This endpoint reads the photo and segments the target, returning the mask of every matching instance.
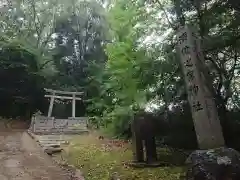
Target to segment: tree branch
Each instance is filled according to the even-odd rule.
[[[45,62],[43,62],[45,63],[41,65],[40,70],[41,70],[48,64],[54,60],[49,60]]]
[[[218,92],[220,92],[222,85],[221,86],[222,82],[221,70],[218,65],[215,61],[214,61],[212,57],[205,57],[205,59],[210,61],[213,65],[214,67],[217,71],[220,81],[219,86],[218,84],[217,92],[215,92],[213,86],[212,88],[212,84],[208,83],[208,85],[208,86],[213,94],[218,94]],[[205,80],[208,82],[207,79]]]
[[[37,46],[38,46],[40,39],[40,35],[41,31],[40,33],[40,28],[39,28],[37,23],[36,20],[38,19],[36,10],[35,5],[35,1],[33,0],[31,0],[31,6],[33,13],[33,23],[38,37],[37,38]]]
[[[172,0],[174,1],[175,11],[176,9],[177,19],[178,19],[181,26],[184,26],[185,24],[185,20],[186,22],[184,15],[182,11],[181,5],[180,2],[181,4],[180,0]]]
[[[214,51],[219,49],[223,49],[223,48],[231,46],[233,44],[235,44],[239,39],[240,41],[240,35],[237,36],[232,38],[233,39],[228,40],[221,44],[217,43],[215,47],[213,47],[206,49],[208,48],[204,49],[205,54],[206,53],[210,53],[208,52]]]
[[[234,72],[237,64],[238,57],[238,53],[235,47],[234,54],[234,62],[233,66],[229,72],[230,75],[228,77],[228,81],[225,85],[226,93],[226,97],[224,99],[225,102],[227,102],[228,98],[231,97],[232,93],[230,89],[230,87],[232,80],[234,76]]]
[[[175,27],[172,22],[171,23],[172,19],[170,21],[170,18],[169,18],[167,13],[164,8],[161,2],[159,1],[161,0],[156,0],[156,1],[160,6],[160,7],[162,10],[167,20],[169,25],[172,29],[176,29],[176,25]]]
[[[201,11],[201,5],[199,1],[200,0],[195,0],[195,7],[197,11],[197,15],[199,23],[200,32],[200,36],[202,40],[203,39],[205,34],[205,26],[203,20],[203,15]]]

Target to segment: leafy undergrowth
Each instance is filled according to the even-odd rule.
[[[175,180],[179,179],[180,175],[183,171],[183,167],[179,165],[172,165],[167,167],[149,168],[131,168],[124,164],[132,159],[132,153],[130,148],[130,144],[125,141],[115,140],[99,140],[97,136],[92,134],[90,135],[86,135],[78,136],[73,139],[69,145],[64,148],[65,150],[61,157],[67,160],[69,164],[72,164],[76,167],[80,169],[83,173],[86,180],[109,180],[112,175],[116,172],[121,180]],[[161,160],[168,161],[174,161],[178,164],[182,160],[179,154],[174,155],[169,153],[169,151],[165,149],[160,149],[159,153]]]

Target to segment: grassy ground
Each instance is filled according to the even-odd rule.
[[[131,168],[124,164],[132,159],[132,153],[130,148],[130,144],[126,142],[117,140],[99,140],[97,134],[91,134],[87,135],[78,136],[73,139],[69,145],[64,148],[64,153],[62,154],[62,158],[67,159],[68,163],[72,164],[80,169],[83,173],[86,179],[87,180],[109,180],[112,175],[116,172],[120,177],[121,180],[175,180],[179,179],[180,175],[183,171],[183,167],[180,165],[175,165],[182,163],[185,157],[179,154],[171,154],[168,150],[164,149],[159,149],[159,154],[161,161],[170,162],[174,163],[172,165],[167,167],[149,168]]]

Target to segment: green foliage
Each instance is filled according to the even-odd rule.
[[[84,86],[86,98],[94,96],[94,92],[86,87],[89,83],[89,77],[91,73],[89,70],[90,63],[96,60],[102,63],[105,61],[104,44],[107,38],[107,30],[108,26],[105,17],[105,11],[101,5],[95,1],[74,1],[68,2],[60,0],[46,0],[42,1],[36,0],[23,1],[8,3],[1,10],[4,12],[0,24],[2,30],[0,36],[7,40],[7,43],[14,44],[14,48],[21,48],[34,54],[34,59],[30,59],[28,63],[36,63],[34,73],[42,77],[39,86],[56,89],[77,90],[82,91]],[[78,109],[77,114],[83,116],[85,109],[84,104],[77,104]],[[69,109],[69,107],[58,107],[64,109],[66,115]],[[23,62],[29,58],[18,59]],[[10,51],[9,57],[14,58]],[[15,85],[17,90],[19,85]],[[64,116],[63,112],[60,116]]]
[[[148,65],[151,69],[152,61],[146,54],[146,50],[139,48],[138,43],[139,36],[134,27],[145,15],[141,14],[143,6],[142,7],[131,2],[127,3],[123,1],[117,1],[114,7],[111,8],[108,15],[113,38],[113,42],[106,45],[106,54],[108,57],[100,80],[101,84],[101,89],[99,90],[100,98],[93,100],[92,109],[100,109],[101,116],[103,117],[102,124],[118,135],[122,135],[123,131],[129,128],[129,123],[134,112],[133,107],[141,108],[147,102],[145,88],[153,82],[148,80],[150,76],[154,77],[154,75],[148,72],[152,69],[144,70]],[[95,78],[100,76],[95,74]],[[127,18],[130,21],[126,21]]]
[[[108,59],[104,68],[99,66],[100,71],[96,74],[92,73],[91,78],[97,80],[93,83],[97,89],[99,94],[91,99],[89,113],[93,113],[97,112],[100,124],[118,136],[122,136],[129,127],[129,123],[134,113],[133,107],[140,109],[145,108],[149,104],[155,103],[159,105],[156,112],[162,111],[167,116],[167,120],[173,122],[168,126],[175,129],[173,134],[170,130],[167,134],[168,144],[179,147],[192,148],[196,147],[196,140],[194,133],[191,115],[189,107],[184,105],[187,100],[187,96],[178,56],[175,51],[175,25],[179,22],[180,18],[186,23],[194,26],[199,30],[200,36],[203,40],[203,48],[207,67],[211,78],[208,79],[218,107],[221,121],[226,123],[227,119],[226,116],[228,109],[238,108],[239,80],[239,70],[238,31],[239,25],[237,20],[239,15],[229,6],[222,1],[217,1],[213,3],[206,1],[199,6],[190,1],[156,1],[155,3],[147,2],[143,4],[138,1],[134,1],[116,0],[109,9],[108,16],[112,38],[112,41],[106,45],[106,52]],[[186,137],[194,137],[190,140],[193,147],[186,147]],[[174,110],[169,110],[169,106],[181,108],[181,114]],[[184,133],[178,129],[182,129],[187,135],[179,135]],[[224,131],[228,128],[224,125]],[[151,40],[146,41],[146,37]],[[176,5],[180,2],[180,6]],[[177,15],[175,19],[173,15]]]
[[[187,96],[178,55],[175,50],[176,41],[175,37],[177,23],[185,23],[196,27],[203,42],[203,50],[209,78],[209,85],[214,95],[226,138],[233,139],[233,132],[238,134],[238,130],[232,131],[233,126],[237,127],[238,121],[229,121],[238,114],[240,105],[239,96],[240,89],[239,82],[240,69],[239,52],[239,14],[238,6],[230,1],[205,1],[200,4],[196,4],[188,0],[140,1],[134,0],[130,1],[124,0],[106,1],[85,0],[81,1],[75,0],[70,1],[58,0],[31,0],[27,1],[16,1],[1,8],[2,12],[0,26],[2,30],[0,36],[1,58],[0,66],[3,78],[8,77],[14,78],[11,85],[2,79],[4,92],[8,89],[21,89],[21,98],[31,94],[31,100],[27,100],[29,107],[35,107],[31,111],[43,105],[43,87],[66,90],[84,91],[83,102],[77,105],[77,113],[91,117],[91,122],[98,127],[102,127],[112,134],[118,137],[127,136],[129,129],[129,124],[135,113],[143,109],[151,110],[161,121],[159,114],[164,114],[163,127],[168,127],[167,132],[159,126],[159,131],[164,132],[159,139],[163,139],[167,143],[175,147],[194,148],[196,144],[190,110],[186,105]],[[12,94],[5,95],[0,98],[10,97],[2,101],[10,103],[8,115],[17,107],[13,104],[17,98]],[[53,112],[61,111],[61,116],[69,115],[70,105],[60,105]],[[187,147],[190,143],[192,147]]]
[[[1,71],[0,69],[1,84],[2,86],[0,96],[1,102],[6,105],[1,109],[0,114],[3,116],[11,117],[20,116],[27,118],[38,109],[42,109],[44,102],[44,95],[43,86],[44,78],[40,72],[40,66],[38,58],[39,57],[35,50],[29,49],[19,42],[15,41],[8,42],[7,40],[2,40],[1,43],[0,57],[0,61]]]

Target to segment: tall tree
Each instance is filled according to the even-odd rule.
[[[84,86],[87,82],[87,70],[88,64],[92,61],[96,60],[100,63],[105,61],[104,45],[107,39],[107,27],[108,25],[105,19],[104,10],[102,6],[98,3],[94,1],[73,1],[71,5],[65,7],[68,13],[63,14],[62,16],[57,19],[56,23],[55,34],[56,34],[54,53],[54,61],[64,79],[65,79],[64,83],[75,88],[80,86]]]

